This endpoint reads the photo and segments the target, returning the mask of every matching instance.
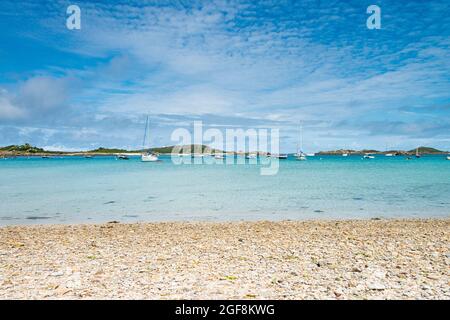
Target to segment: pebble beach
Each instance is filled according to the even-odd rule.
[[[131,223],[127,224],[114,222],[102,224],[12,226],[0,227],[0,299],[450,299],[450,219],[428,219],[424,220],[381,220],[220,222]]]

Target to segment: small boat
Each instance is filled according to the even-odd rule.
[[[303,130],[301,123],[300,126],[300,148],[297,144],[297,153],[295,154],[296,160],[303,161],[307,160],[306,155],[302,150],[303,148]]]
[[[149,150],[148,151],[141,154],[141,161],[144,162],[154,162],[158,161],[158,157],[157,154],[154,153]],[[145,148],[145,144],[146,140],[148,127],[149,122],[149,118],[147,115],[146,122],[145,131],[144,135],[143,144],[143,149]]]
[[[249,159],[256,159],[257,157],[257,155],[253,154],[249,154],[244,158]]]
[[[86,155],[85,154],[84,158],[90,159],[94,157],[91,155]]]
[[[450,160],[450,156],[448,156],[447,155],[446,160]]]
[[[374,156],[369,154],[365,154],[363,157],[363,159],[373,159],[376,157]]]
[[[48,159],[51,157],[47,156],[41,156],[42,159]]]
[[[223,159],[226,157],[222,154],[217,154],[213,157],[216,159]]]
[[[270,157],[280,159],[287,159],[288,157],[288,155],[286,154],[271,154]]]
[[[141,155],[141,161],[144,162],[153,162],[158,161],[158,156],[156,154],[150,153],[146,153]]]
[[[310,157],[314,157],[315,155],[315,153],[307,153],[306,156]]]
[[[204,156],[204,154],[193,154],[192,153],[191,158],[203,158]]]
[[[129,160],[129,157],[128,156],[123,154],[119,154],[118,156],[117,154],[117,159],[120,160]]]
[[[307,160],[306,156],[307,155],[302,152],[299,153],[295,154],[296,160],[303,161]]]
[[[416,158],[420,158],[421,156],[419,152],[419,148],[416,148],[416,152],[415,156]]]
[[[348,153],[343,153],[342,155],[343,157],[347,157],[348,155]]]
[[[388,147],[388,144],[386,143],[385,151],[385,155],[386,157],[390,157],[394,156],[393,152],[392,154]]]

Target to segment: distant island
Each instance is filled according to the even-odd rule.
[[[64,151],[51,151],[41,148],[33,146],[28,143],[21,145],[11,145],[3,147],[0,147],[0,157],[23,156],[39,156],[62,155],[70,156],[107,155],[127,154],[128,155],[140,154],[149,149],[143,150],[144,149],[136,150],[130,150],[115,148],[108,148],[100,147],[96,149],[85,151],[66,152]],[[196,145],[179,146],[169,146],[150,148],[150,152],[161,154],[171,154],[174,147],[181,148],[180,153],[186,153],[188,154],[195,153],[201,150],[201,153],[226,153],[221,150],[213,149],[205,145]]]
[[[87,151],[68,152],[62,151],[50,151],[26,143],[22,145],[11,145],[3,147],[0,147],[0,157],[31,156],[48,156],[55,155],[78,156],[92,156],[97,155],[99,156],[123,154],[132,155],[136,155],[141,154],[145,150],[130,150],[115,148],[107,148],[101,147]],[[375,154],[409,155],[415,154],[417,149],[420,154],[431,154],[429,155],[447,154],[449,151],[443,151],[430,147],[421,146],[416,149],[413,149],[408,151],[400,150],[380,151],[372,149],[355,150],[347,149],[341,149],[329,151],[321,151],[316,153],[316,155],[340,155],[345,154],[352,155]],[[176,147],[181,150],[180,153],[185,153],[190,154],[195,153],[201,150],[201,153],[210,154],[216,153],[237,154],[246,154],[243,152],[225,152],[221,150],[211,148],[205,145],[188,145],[184,146],[168,146],[152,148],[149,151],[160,154],[172,154],[173,149]],[[266,154],[268,153],[258,152],[258,154]]]
[[[412,155],[416,153],[416,151],[421,154],[446,154],[449,152],[440,150],[430,147],[426,147],[422,146],[408,151],[402,150],[396,150],[380,151],[372,149],[355,150],[349,149],[341,149],[329,151],[321,151],[315,154],[322,155],[340,155],[345,154],[352,155],[375,154],[381,154],[404,155]]]

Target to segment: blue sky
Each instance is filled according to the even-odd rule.
[[[280,145],[284,152],[295,151],[299,123],[303,122],[304,148],[308,152],[340,148],[410,149],[422,144],[450,150],[450,4],[446,1],[187,1],[20,1],[2,0],[0,4],[0,145],[29,142],[47,148],[68,150],[89,149],[101,146],[132,148],[140,147],[146,114],[150,114],[152,145],[169,145],[171,131],[180,127],[189,128],[194,120],[202,120],[206,126],[221,128],[279,128],[282,138]],[[67,30],[66,25],[66,9],[71,3],[81,7],[81,30]],[[381,30],[366,29],[366,7],[376,3],[381,9]]]

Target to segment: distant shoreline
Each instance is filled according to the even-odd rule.
[[[57,152],[59,151],[52,152],[48,151],[48,152],[31,153],[21,152],[4,152],[0,151],[0,158],[28,157],[41,157],[50,156],[48,157],[63,156],[73,157],[80,156],[116,156],[121,155],[134,156],[138,156],[142,154],[141,152],[126,152],[110,153],[88,152]],[[377,155],[385,155],[389,152],[353,152],[346,155],[351,156],[362,156],[366,154]],[[316,156],[342,156],[342,153],[326,152],[319,152],[313,154]],[[450,152],[444,152],[425,153],[421,153],[422,156],[433,155],[448,155]],[[176,156],[181,155],[194,155],[197,153],[157,153],[163,155],[172,155]],[[248,153],[230,152],[224,152],[219,154],[230,155],[245,155]],[[415,153],[405,153],[407,152],[396,155],[393,155],[393,157],[404,156],[413,156]],[[214,153],[202,153],[205,155],[214,155]],[[295,156],[295,153],[289,153],[287,155]],[[258,153],[261,156],[266,156],[267,154]]]
[[[98,148],[94,150],[65,152],[66,151],[48,151],[41,148],[31,146],[29,143],[22,145],[13,145],[4,147],[0,147],[0,157],[7,157],[28,156],[28,157],[37,156],[116,156],[120,154],[127,155],[139,155],[143,152],[149,150],[133,150]],[[164,155],[178,155],[182,154],[186,155],[199,154],[215,154],[238,155],[256,154],[261,155],[270,155],[270,152],[252,151],[248,152],[238,151],[225,151],[211,148],[205,145],[189,145],[185,146],[169,146],[152,148],[148,149],[152,152]],[[367,154],[378,155],[384,155],[389,154],[393,156],[410,156],[415,154],[416,150],[422,155],[445,155],[450,153],[450,151],[443,151],[428,147],[417,147],[419,148],[407,151],[403,150],[395,150],[383,151],[368,149],[359,150],[343,149],[328,151],[320,151],[313,154],[316,155],[363,155]],[[184,152],[172,153],[174,147]],[[294,153],[287,153],[290,155],[294,155]]]

